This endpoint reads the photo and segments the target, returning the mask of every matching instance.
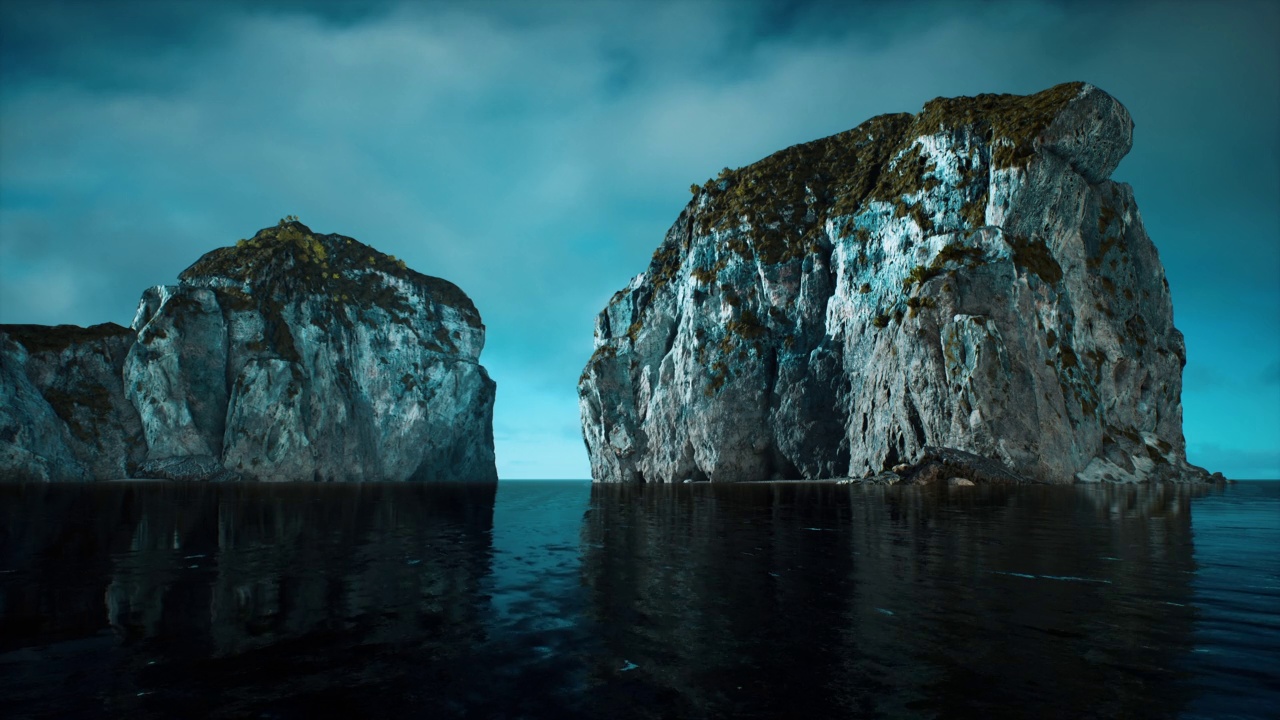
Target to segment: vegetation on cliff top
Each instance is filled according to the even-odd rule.
[[[75,371],[69,375],[70,385],[59,384],[40,388],[41,393],[53,411],[68,427],[73,436],[85,443],[93,443],[99,434],[97,424],[107,420],[112,408],[110,391],[97,381],[91,372],[79,377]],[[25,324],[0,325],[0,332],[8,335],[11,339],[25,347],[28,353],[59,353],[76,345],[85,345],[112,338],[134,338],[133,330],[113,323],[104,323],[85,328],[72,325],[49,326]],[[77,357],[60,359],[64,368],[75,367],[82,361]]]
[[[794,260],[829,247],[826,225],[830,220],[855,216],[874,200],[892,205],[895,218],[910,216],[927,236],[940,231],[917,198],[943,185],[936,166],[918,139],[953,132],[957,141],[985,143],[990,160],[971,146],[968,158],[961,160],[953,191],[961,194],[960,219],[972,231],[984,225],[989,172],[1024,165],[1035,155],[1037,139],[1085,85],[1073,81],[1027,96],[992,94],[930,100],[918,114],[890,114],[873,117],[852,130],[787,148],[735,171],[725,167],[717,177],[689,188],[694,196],[669,236],[653,255],[646,275],[655,293],[677,276],[697,236],[722,231],[724,244],[715,263],[689,271],[698,283],[711,286],[733,256],[768,265]],[[904,291],[946,271],[950,264],[969,267],[984,263],[982,250],[953,241],[927,266],[916,266],[902,283]],[[1017,237],[1011,240],[1015,264],[1051,284],[1060,280],[1063,272],[1042,242]],[[862,245],[871,243],[873,231],[863,223],[845,222],[838,230]],[[639,320],[627,331],[633,342],[641,327]],[[873,325],[884,327],[892,316],[883,313]],[[926,303],[921,299],[908,307],[913,314]],[[1112,219],[1104,214],[1098,222],[1105,227]]]
[[[1063,84],[1029,96],[984,94],[973,97],[937,98],[927,103],[919,114],[879,115],[848,131],[785,149],[737,170],[726,169],[702,186],[693,185],[696,230],[702,234],[747,226],[750,243],[732,240],[730,249],[769,265],[800,257],[818,248],[817,238],[828,219],[856,214],[871,199],[893,203],[898,217],[911,213],[926,231],[932,229],[921,211],[902,198],[938,186],[935,170],[915,144],[916,138],[962,128],[990,142],[991,170],[1023,165],[1035,154],[1035,140],[1084,85],[1078,82]],[[650,276],[670,277],[686,249],[663,246],[654,254]],[[985,197],[966,206],[962,215],[973,226],[979,225],[985,201]],[[976,175],[989,169],[976,162],[968,171]],[[962,178],[961,185],[976,179]],[[697,207],[704,194],[705,205]]]
[[[221,277],[248,284],[255,295],[262,289],[278,296],[282,292],[325,296],[337,304],[380,307],[398,317],[409,310],[399,290],[380,279],[377,274],[397,278],[416,286],[438,303],[456,308],[472,327],[480,327],[480,317],[473,303],[461,289],[446,280],[421,274],[408,268],[404,262],[348,237],[334,234],[318,235],[290,215],[275,226],[261,230],[251,238],[237,242],[235,246],[216,249],[206,254],[179,275],[181,280],[192,282],[203,277]],[[249,307],[253,300],[232,294],[231,303]]]
[[[1071,82],[1058,85],[1032,95],[982,94],[973,97],[937,98],[927,103],[915,118],[910,135],[915,136],[934,134],[948,129],[970,127],[980,135],[986,135],[993,144],[991,161],[992,169],[1003,169],[1026,164],[1035,153],[1034,141],[1049,125],[1067,104],[1080,93],[1084,86],[1082,82]]]
[[[707,194],[707,204],[697,214],[696,220],[699,232],[735,227],[744,222],[749,225],[756,255],[764,263],[777,263],[810,251],[828,218],[854,213],[877,187],[885,165],[902,142],[912,116],[905,114],[876,116],[850,131],[787,148],[760,161],[737,170],[724,169],[718,178],[710,180],[700,189]]]
[[[0,332],[6,333],[10,338],[24,346],[29,353],[52,352],[59,352],[75,344],[87,343],[118,336],[133,336],[133,331],[114,323],[104,323],[87,327],[68,325],[47,326],[43,325],[19,324],[0,325]]]

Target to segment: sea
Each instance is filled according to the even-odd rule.
[[[505,481],[492,485],[372,484],[0,484],[0,716],[11,718],[1269,718],[1280,717],[1280,482],[1242,482],[1220,486],[871,487],[797,483],[605,486],[582,481]]]

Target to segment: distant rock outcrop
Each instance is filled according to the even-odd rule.
[[[146,290],[130,330],[111,325],[84,329],[2,326],[0,368],[5,409],[0,416],[0,470],[5,476],[53,480],[134,476],[188,479],[319,480],[496,480],[492,428],[495,385],[479,362],[485,331],[472,301],[452,283],[408,270],[403,263],[343,235],[318,235],[296,221],[284,221],[232,246],[210,252],[181,274],[179,284]]]
[[[72,326],[0,325],[0,479],[71,481],[123,477],[143,459],[142,429],[138,414],[126,399],[121,379],[124,362],[134,342],[134,333],[127,328],[110,323],[84,328]]]
[[[1155,248],[1145,232],[1130,187],[1108,179],[1131,145],[1133,123],[1123,105],[1087,83],[1070,83],[1030,96],[988,95],[931,100],[918,115],[880,115],[847,132],[795,146],[699,186],[643,273],[614,296],[596,323],[596,350],[578,384],[584,433],[596,481],[758,480],[776,478],[870,477],[900,465],[924,462],[926,447],[952,448],[999,461],[1017,475],[1041,482],[1199,480],[1208,474],[1186,463],[1180,397],[1185,343],[1173,324],[1169,289]]]

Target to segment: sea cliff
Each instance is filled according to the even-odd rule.
[[[495,385],[479,362],[486,332],[472,301],[451,282],[417,273],[398,260],[346,236],[317,234],[292,218],[230,246],[209,252],[181,274],[179,283],[145,290],[131,327],[0,326],[0,473],[10,479],[83,480],[131,476],[207,480],[397,480],[496,481],[492,429]]]
[[[769,479],[871,477],[964,452],[997,462],[1019,477],[1037,482],[1197,480],[1208,474],[1186,462],[1180,397],[1185,351],[1182,334],[1174,327],[1169,287],[1155,247],[1143,227],[1132,188],[1109,178],[1131,146],[1134,125],[1127,110],[1110,95],[1086,83],[1068,83],[1028,96],[998,95],[934,99],[917,114],[882,115],[840,134],[795,146],[691,188],[692,196],[643,272],[613,297],[595,323],[595,351],[579,381],[580,409],[594,480],[608,482],[748,481]]]

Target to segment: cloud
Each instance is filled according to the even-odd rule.
[[[0,8],[0,322],[128,322],[143,287],[170,281],[201,254],[295,213],[317,230],[347,233],[461,286],[476,302],[490,331],[484,358],[499,383],[497,415],[511,430],[500,443],[500,457],[533,458],[547,475],[580,476],[587,471],[581,443],[565,442],[560,462],[535,449],[539,423],[573,427],[577,420],[575,381],[591,350],[592,323],[604,300],[641,270],[688,197],[688,185],[795,143],[845,130],[878,113],[916,110],[932,96],[998,91],[1029,92],[1074,78],[1093,81],[1128,104],[1138,123],[1136,147],[1117,175],[1132,182],[1169,272],[1190,354],[1212,374],[1227,375],[1245,316],[1220,300],[1222,287],[1239,287],[1248,306],[1277,314],[1280,231],[1274,218],[1277,103],[1277,11],[1270,5],[1064,4],[1054,3],[466,3],[90,3],[17,1]]]

